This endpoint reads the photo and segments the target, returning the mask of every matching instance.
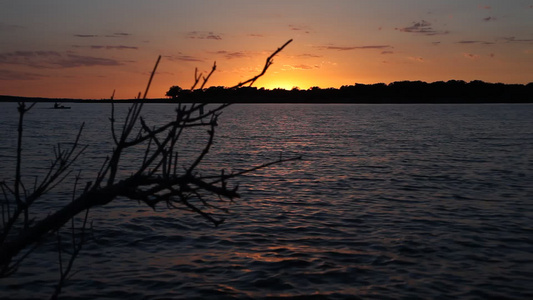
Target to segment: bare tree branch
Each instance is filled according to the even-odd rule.
[[[111,152],[110,156],[106,157],[94,180],[86,183],[84,189],[79,192],[75,189],[79,179],[79,173],[76,179],[72,201],[41,219],[34,221],[30,220],[29,211],[30,207],[64,180],[73,164],[88,146],[80,147],[79,142],[83,128],[83,124],[69,149],[62,149],[59,144],[54,151],[54,158],[48,172],[40,183],[36,183],[33,189],[28,191],[24,186],[21,173],[22,151],[22,132],[24,115],[33,105],[26,107],[24,103],[19,103],[19,128],[14,186],[10,187],[6,182],[0,182],[3,197],[2,208],[2,227],[0,233],[0,277],[10,276],[48,233],[58,233],[58,257],[60,261],[60,279],[53,297],[58,295],[85,240],[84,235],[90,207],[106,205],[120,196],[139,201],[153,208],[162,201],[170,208],[183,209],[195,212],[217,226],[225,220],[220,216],[227,211],[226,205],[240,196],[237,185],[231,187],[228,180],[276,164],[300,159],[300,157],[281,159],[238,172],[227,174],[223,171],[217,175],[201,175],[195,171],[208,154],[213,144],[218,118],[223,109],[231,104],[227,103],[209,107],[204,103],[193,103],[188,106],[179,102],[174,119],[160,126],[150,127],[140,115],[153,78],[161,58],[159,55],[149,79],[143,98],[133,103],[128,111],[120,130],[115,125],[115,108],[112,102],[110,122],[114,147]],[[181,161],[179,146],[184,143],[183,132],[188,129],[202,127],[207,128],[207,141],[199,153],[188,162],[183,161],[183,170],[178,169],[178,157]],[[126,176],[118,173],[122,169],[121,159],[127,151],[139,151],[140,145],[143,158],[132,174]],[[59,230],[71,221],[71,243],[72,249],[68,262],[64,266]],[[253,83],[265,73],[272,63],[273,58],[293,40],[289,40],[268,57],[261,72],[248,80],[238,84],[234,88]],[[195,70],[195,80],[193,88],[203,79],[200,89],[204,88],[216,68],[216,61],[209,74],[204,77]],[[85,211],[79,239],[75,233],[74,218]]]
[[[233,89],[244,86],[245,85],[249,83],[250,83],[250,86],[259,78],[265,74],[268,68],[272,65],[273,61],[273,57],[283,50],[287,45],[293,41],[294,40],[290,39],[285,44],[280,47],[266,59],[266,62],[263,69],[261,73],[253,77],[234,86],[231,88]]]

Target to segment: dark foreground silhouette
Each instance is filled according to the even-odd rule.
[[[370,104],[393,103],[533,103],[533,83],[521,84],[488,83],[478,80],[469,82],[454,80],[445,82],[441,81],[430,83],[419,81],[403,81],[386,84],[382,83],[372,84],[358,84],[337,88],[325,88],[313,87],[306,90],[295,88],[291,90],[279,89],[268,90],[263,88],[249,87],[230,88],[218,86],[205,89],[185,90],[177,86],[172,86],[166,94],[168,98],[160,99],[149,99],[148,102],[169,103],[181,102],[220,103],[366,103]],[[28,98],[9,96],[0,96],[0,101],[30,101],[73,102],[108,102],[112,99],[104,99],[100,100]],[[115,101],[131,102],[136,100],[117,100]]]

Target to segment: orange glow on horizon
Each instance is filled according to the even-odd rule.
[[[281,79],[274,78],[270,80],[265,80],[258,83],[257,86],[259,88],[263,88],[272,90],[273,89],[278,89],[278,88],[287,90],[291,90],[294,88],[302,89],[306,89],[310,87],[305,83],[304,79],[299,79],[294,80],[288,79]]]
[[[71,1],[67,3],[39,2],[42,9],[35,10],[25,1],[15,1],[0,11],[0,31],[4,40],[0,52],[0,95],[60,98],[108,99],[114,90],[116,99],[129,99],[144,91],[158,54],[163,56],[147,97],[163,98],[170,87],[176,85],[188,90],[193,83],[195,67],[206,76],[215,60],[218,67],[206,86],[233,86],[260,73],[268,56],[290,39],[294,41],[275,57],[273,66],[253,85],[258,88],[275,89],[339,88],[343,85],[385,83],[400,81],[423,81],[428,82],[456,80],[512,84],[526,84],[533,81],[533,66],[530,31],[533,26],[532,7],[525,7],[520,1],[506,2],[490,0],[492,9],[488,10],[466,3],[423,1],[414,6],[397,1],[342,1],[338,0],[306,2],[304,10],[300,1],[210,1],[208,7],[195,1],[167,1],[128,3],[126,8],[120,1],[107,1],[97,9],[87,2]],[[134,17],[140,12],[153,12],[152,17],[139,22]],[[231,17],[221,17],[220,9],[235,12]],[[487,14],[500,14],[501,18]]]

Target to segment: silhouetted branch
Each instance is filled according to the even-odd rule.
[[[150,78],[147,85],[145,92],[143,96],[143,99],[146,99],[152,81],[156,71],[161,58],[161,55],[159,55],[154,67],[154,68],[150,76]]]
[[[267,70],[273,62],[273,57],[283,50],[287,45],[293,41],[291,38],[290,40],[280,47],[273,53],[267,58],[265,64],[261,73],[251,78],[232,87],[232,89],[240,87],[250,83],[250,86],[259,78],[265,74]]]
[[[203,82],[200,88],[202,90],[207,82],[208,82],[209,79],[216,69],[216,60],[213,65],[212,69],[208,75],[209,76],[203,77]]]
[[[198,68],[195,68],[194,81],[193,85],[191,86],[190,90],[193,91],[198,83],[202,76],[202,74],[201,72],[198,76]]]
[[[64,180],[72,165],[86,148],[79,145],[83,124],[69,149],[61,149],[61,144],[54,148],[54,158],[43,180],[30,191],[25,190],[22,180],[21,170],[22,152],[22,132],[23,116],[33,105],[27,109],[23,102],[19,104],[19,127],[15,181],[14,186],[10,187],[6,182],[0,182],[3,198],[2,207],[2,225],[0,237],[0,277],[8,276],[14,273],[20,264],[48,233],[58,233],[58,256],[60,263],[60,279],[52,298],[57,297],[85,240],[84,235],[90,208],[108,204],[119,196],[142,202],[154,209],[159,202],[165,203],[167,207],[192,211],[200,215],[217,226],[225,220],[219,216],[229,211],[223,205],[241,196],[237,193],[238,185],[232,187],[228,184],[228,180],[272,165],[299,159],[299,157],[278,160],[235,173],[208,176],[199,174],[195,171],[208,154],[213,143],[220,113],[230,104],[226,103],[209,108],[206,103],[178,104],[174,119],[162,125],[150,127],[140,115],[153,78],[161,57],[159,56],[150,77],[143,97],[130,106],[120,130],[116,125],[114,105],[112,101],[110,122],[114,145],[110,155],[106,157],[94,180],[87,183],[82,191],[77,191],[79,173],[75,181],[72,201],[41,219],[32,222],[28,214],[30,206]],[[189,128],[205,127],[207,134],[207,141],[197,154],[188,161],[182,161],[183,169],[178,168],[179,151],[178,147],[183,144],[183,132]],[[143,159],[130,175],[120,175],[121,160],[127,151],[139,151],[140,145]],[[71,239],[72,249],[67,265],[63,264],[63,252],[59,230],[71,221]],[[268,57],[261,73],[235,86],[238,87],[248,83],[252,84],[265,73],[272,62],[273,57],[293,40],[289,40]],[[194,88],[203,77],[200,89],[204,87],[216,69],[216,61],[207,77],[198,76],[196,69]],[[81,212],[86,212],[79,236],[75,234],[74,219]]]

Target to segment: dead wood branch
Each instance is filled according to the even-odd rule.
[[[114,147],[93,181],[87,182],[83,190],[73,192],[72,201],[39,220],[31,221],[28,212],[35,203],[64,180],[73,164],[87,147],[80,147],[79,143],[83,128],[83,124],[71,147],[63,151],[60,146],[56,147],[53,161],[47,174],[41,182],[30,191],[25,188],[21,177],[23,115],[34,105],[26,107],[24,103],[19,104],[19,129],[15,178],[13,188],[5,182],[0,182],[3,197],[2,208],[2,226],[0,234],[0,277],[12,275],[31,250],[48,234],[57,232],[80,213],[85,212],[81,238],[76,240],[73,233],[71,257],[66,266],[61,265],[58,293],[72,266],[74,259],[78,254],[84,241],[83,234],[87,221],[88,212],[91,207],[106,205],[120,196],[139,201],[153,208],[161,201],[171,208],[184,208],[199,214],[217,226],[225,220],[218,214],[228,212],[224,204],[240,197],[237,184],[231,187],[227,180],[276,164],[295,160],[300,158],[280,159],[236,173],[213,175],[202,175],[197,172],[198,167],[209,152],[213,143],[220,113],[231,104],[227,103],[209,107],[204,103],[178,104],[174,119],[160,126],[150,126],[141,116],[142,109],[152,81],[161,57],[159,56],[150,77],[143,97],[131,105],[120,130],[116,125],[114,104],[112,102],[110,122]],[[178,168],[179,148],[184,139],[183,135],[186,130],[197,127],[206,128],[207,141],[199,153],[189,161],[182,161],[183,169]],[[121,160],[128,151],[138,151],[142,145],[142,159],[132,174],[125,176],[119,173],[122,167]],[[265,73],[272,63],[272,59],[293,40],[289,40],[268,57],[261,73],[235,86],[239,87],[246,84],[252,84]],[[200,89],[204,87],[216,69],[215,62],[210,73],[205,77],[198,75],[196,70],[194,88],[203,77]],[[61,249],[59,255],[61,260]]]
[[[280,47],[268,57],[261,73],[253,77],[234,86],[231,88],[233,89],[241,87],[247,84],[253,85],[257,79],[261,77],[265,74],[267,70],[273,63],[273,58],[280,52],[290,43],[294,40],[290,39],[284,44]]]

